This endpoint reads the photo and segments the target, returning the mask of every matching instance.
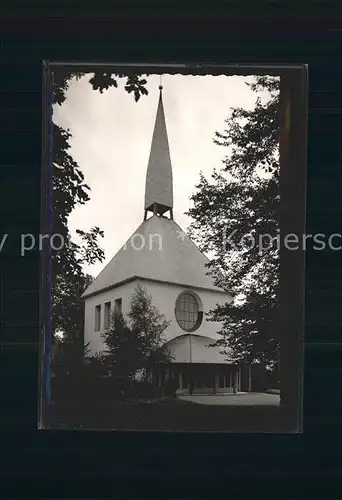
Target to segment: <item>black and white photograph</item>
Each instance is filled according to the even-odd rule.
[[[267,410],[274,421],[282,418],[282,379],[288,371],[289,357],[281,358],[285,339],[282,332],[281,271],[282,156],[289,145],[289,108],[281,94],[281,72],[251,69],[240,72],[185,74],[164,68],[108,67],[107,71],[89,65],[88,69],[58,65],[51,69],[51,163],[45,167],[51,176],[51,236],[50,240],[51,318],[45,330],[42,378],[43,428],[58,429],[168,431],[236,431],[240,420],[249,420],[249,430],[253,432],[253,419]]]

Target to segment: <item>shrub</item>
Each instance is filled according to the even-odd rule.
[[[169,379],[166,385],[166,390],[165,392],[167,397],[176,397],[176,391],[178,390],[179,386],[178,381],[174,378],[170,378],[172,379]]]
[[[165,394],[164,393],[163,389],[158,386],[154,383],[144,382],[136,382],[133,389],[134,398],[137,399],[156,399],[161,397]]]

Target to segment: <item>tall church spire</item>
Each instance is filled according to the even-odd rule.
[[[173,185],[172,170],[164,111],[162,97],[162,84],[159,87],[160,92],[159,99],[149,159],[146,178],[145,201],[145,220],[147,217],[147,213],[152,212],[155,214],[163,215],[165,212],[170,211],[170,217],[173,218]]]

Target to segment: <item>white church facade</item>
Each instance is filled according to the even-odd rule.
[[[251,390],[251,369],[242,369],[220,352],[221,348],[208,346],[218,338],[217,331],[223,326],[219,323],[207,321],[205,314],[219,304],[230,303],[233,299],[232,294],[215,286],[206,266],[208,259],[173,220],[173,189],[172,170],[162,96],[161,88],[146,178],[145,195],[145,206],[143,222],[129,239],[86,290],[82,296],[85,301],[85,324],[84,341],[90,345],[91,354],[105,350],[101,335],[108,326],[113,311],[121,312],[125,316],[129,312],[132,294],[139,283],[151,295],[153,304],[171,323],[166,331],[167,345],[172,357],[172,362],[162,370],[157,370],[153,375],[159,385],[163,385],[169,377],[176,378],[180,393],[212,393]]]

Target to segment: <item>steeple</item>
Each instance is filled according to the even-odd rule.
[[[155,214],[162,215],[170,210],[170,218],[173,219],[173,187],[172,170],[164,111],[162,97],[162,87],[160,84],[159,88],[160,92],[156,118],[155,122],[150,153],[146,177],[145,200],[145,215],[144,219],[146,220],[148,212],[152,212]]]

